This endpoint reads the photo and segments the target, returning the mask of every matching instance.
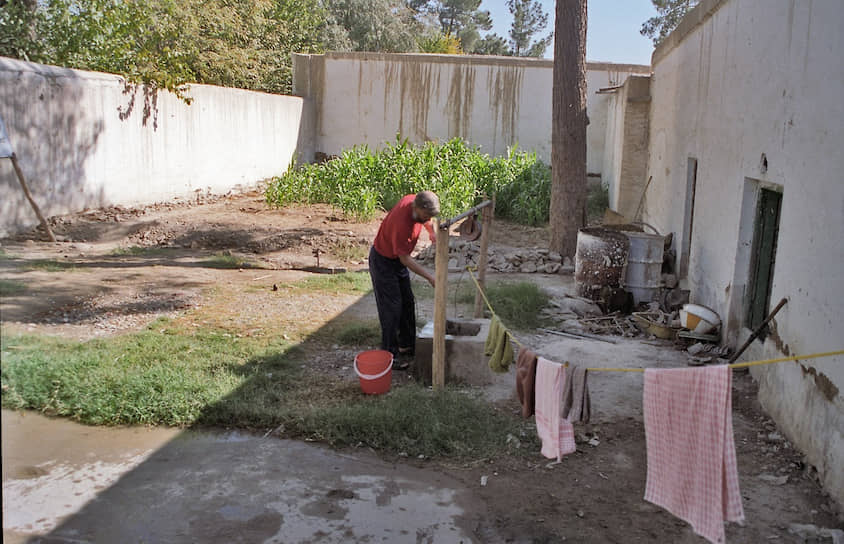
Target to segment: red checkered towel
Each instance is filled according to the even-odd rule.
[[[541,453],[548,458],[556,458],[559,462],[563,455],[572,453],[576,450],[573,426],[571,422],[562,417],[562,392],[565,386],[566,374],[562,365],[538,356],[536,370],[535,393],[535,415],[538,435],[542,443]]]
[[[672,369],[645,369],[643,401],[647,454],[647,478],[644,498],[688,522],[696,533],[714,543],[724,543],[724,521],[742,521],[744,516],[739,487],[731,408],[731,369],[725,365],[708,367]]]

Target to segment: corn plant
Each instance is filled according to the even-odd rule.
[[[362,145],[345,150],[339,157],[321,164],[303,165],[273,179],[266,190],[266,199],[269,204],[280,207],[292,203],[326,203],[336,206],[349,215],[360,220],[369,220],[379,210],[389,210],[405,194],[428,190],[436,192],[440,199],[442,217],[451,217],[478,203],[483,195],[497,195],[496,216],[535,226],[547,222],[550,202],[550,169],[532,153],[511,149],[506,157],[492,157],[467,144],[462,139],[456,138],[444,143],[428,142],[420,147],[400,139],[375,152]]]

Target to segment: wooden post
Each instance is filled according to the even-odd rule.
[[[436,220],[437,235],[435,259],[435,285],[434,308],[434,329],[432,351],[432,384],[435,390],[445,386],[446,315],[449,248],[449,233],[448,228],[441,228],[439,220]]]
[[[492,204],[483,208],[482,213],[482,226],[480,248],[478,259],[478,282],[482,290],[485,289],[485,279],[488,261],[488,249],[494,212],[495,200],[493,196]],[[474,318],[483,318],[483,299],[479,291],[475,293]]]
[[[55,242],[57,241],[50,227],[33,198],[26,183],[23,173],[19,165],[15,154],[12,152],[11,157],[12,164],[26,197],[34,210],[50,241]]]

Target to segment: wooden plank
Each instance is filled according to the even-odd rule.
[[[481,288],[485,290],[486,285],[485,280],[488,261],[488,251],[494,212],[495,201],[493,196],[491,205],[483,208],[482,215],[482,226],[480,246],[478,261],[478,282]],[[476,291],[475,295],[474,310],[474,318],[483,318],[483,300],[480,292]]]
[[[440,228],[440,222],[436,219],[437,235],[435,259],[435,285],[434,308],[434,330],[432,350],[432,384],[435,390],[445,386],[445,354],[446,318],[449,246],[449,233],[447,228]]]
[[[15,154],[13,152],[10,158],[15,172],[26,197],[34,211],[48,237],[51,242],[56,242],[56,239],[47,221],[40,211],[40,209],[34,200],[31,194],[22,171],[19,165]]]

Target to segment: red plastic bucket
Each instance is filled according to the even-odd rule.
[[[371,350],[358,353],[355,358],[354,365],[355,372],[359,378],[361,388],[364,394],[382,394],[390,391],[393,359],[392,353],[385,350]]]

